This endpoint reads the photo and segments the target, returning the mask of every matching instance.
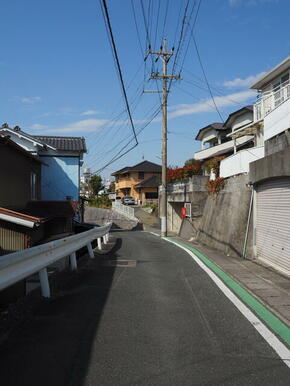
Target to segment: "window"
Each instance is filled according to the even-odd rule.
[[[274,106],[276,107],[280,105],[285,99],[289,97],[290,93],[289,78],[289,72],[285,74],[275,83],[271,85],[273,86],[272,87],[274,95]]]
[[[144,179],[144,172],[138,172],[138,179]]]
[[[36,188],[36,181],[37,177],[35,173],[33,172],[31,172],[30,179],[30,186],[31,196],[31,200],[35,200],[37,199]]]
[[[145,199],[157,199],[158,197],[158,193],[156,192],[145,192]]]

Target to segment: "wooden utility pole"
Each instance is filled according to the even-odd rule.
[[[145,61],[149,55],[157,55],[156,61],[160,58],[163,63],[163,69],[162,74],[156,73],[151,74],[150,79],[162,79],[162,92],[163,96],[162,101],[162,179],[160,197],[160,207],[161,229],[161,236],[163,237],[167,236],[167,104],[168,90],[167,86],[168,80],[180,79],[180,75],[167,75],[167,66],[170,59],[174,53],[173,51],[167,52],[166,42],[166,38],[164,38],[160,51],[152,51],[150,48],[145,58]]]

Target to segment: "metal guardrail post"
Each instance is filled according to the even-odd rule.
[[[87,245],[88,253],[90,258],[94,258],[95,257],[94,254],[91,243],[90,241]]]
[[[77,269],[77,265],[76,254],[74,251],[71,255],[70,253],[70,262],[71,268],[72,270],[76,270]]]
[[[98,248],[100,250],[102,250],[102,246],[101,237],[99,238],[97,238]]]
[[[39,270],[39,276],[41,287],[42,296],[45,297],[49,298],[50,296],[50,289],[48,277],[47,268],[43,268],[40,272]]]

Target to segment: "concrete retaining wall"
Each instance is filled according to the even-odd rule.
[[[248,180],[248,175],[241,175],[235,177],[229,178],[226,183],[225,188],[216,196],[208,196],[205,204],[196,239],[196,241],[203,244],[223,252],[231,256],[241,256],[242,254],[246,230],[250,202],[251,194],[251,188],[247,186]],[[248,240],[247,257],[253,257],[253,237],[252,220],[251,223]]]
[[[139,220],[133,220],[129,219],[125,216],[118,212],[113,210],[90,207],[86,206],[85,208],[84,221],[88,223],[93,223],[101,226],[109,222],[113,222],[112,229],[131,229],[137,226]]]

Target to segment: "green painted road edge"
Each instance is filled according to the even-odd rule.
[[[208,258],[196,249],[185,244],[173,238],[168,238],[164,237],[165,241],[167,239],[171,241],[174,240],[175,243],[191,251],[219,277],[251,310],[277,335],[286,343],[290,346],[290,328],[284,323],[261,303],[236,281]]]

